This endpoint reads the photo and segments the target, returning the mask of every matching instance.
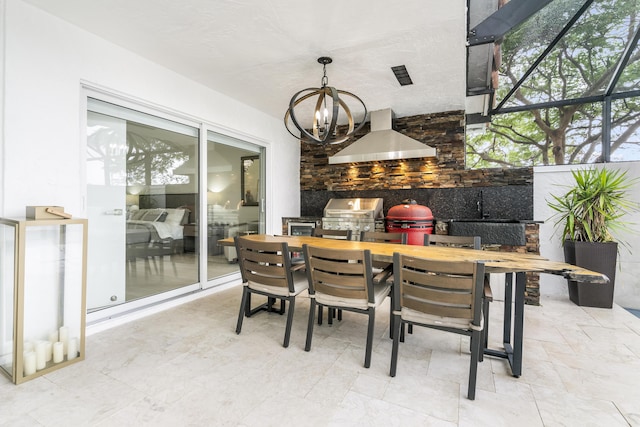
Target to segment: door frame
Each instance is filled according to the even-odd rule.
[[[259,150],[261,158],[261,173],[260,232],[266,232],[267,225],[271,220],[271,214],[267,208],[267,201],[272,197],[271,190],[266,184],[270,144],[267,140],[171,109],[108,89],[90,82],[82,81],[80,86],[80,153],[82,157],[80,175],[80,189],[83,211],[87,213],[87,167],[86,163],[87,141],[87,123],[88,98],[92,98],[122,107],[131,109],[167,120],[173,121],[199,129],[199,179],[198,183],[199,217],[199,236],[206,236],[207,200],[206,177],[207,152],[206,148],[208,131],[210,131],[239,140],[253,146]],[[164,303],[175,304],[175,299],[216,287],[238,283],[241,279],[239,272],[207,280],[207,239],[199,238],[200,248],[198,262],[198,282],[169,291],[87,313],[87,326],[132,312],[139,312],[146,308]]]

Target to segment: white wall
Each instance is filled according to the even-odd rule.
[[[86,114],[82,107],[81,82],[87,82],[133,99],[214,124],[265,142],[269,150],[267,161],[268,232],[281,232],[281,216],[299,215],[299,144],[286,131],[280,119],[273,118],[69,24],[19,0],[0,0],[0,11],[4,5],[4,24],[1,30],[6,42],[2,58],[4,74],[0,96],[4,91],[4,103],[0,108],[0,125],[4,123],[4,131],[0,137],[3,159],[0,182],[2,195],[0,216],[23,216],[25,205],[60,205],[75,216],[87,216],[83,199],[86,188],[82,178],[85,152],[83,138],[82,116]]]
[[[567,190],[566,186],[571,185],[573,181],[571,169],[586,167],[582,166],[551,166],[534,168],[534,219],[544,221],[540,228],[540,249],[541,255],[549,259],[560,261],[565,261],[559,236],[554,233],[555,228],[552,220],[548,220],[554,213],[547,205],[546,200],[550,199],[550,194],[564,194]],[[620,267],[616,273],[615,302],[623,307],[640,309],[640,262],[638,258],[640,251],[640,212],[634,212],[623,219],[630,223],[630,227],[635,232],[616,237],[628,244],[629,249],[620,245],[618,262]],[[540,289],[541,295],[564,295],[568,297],[566,282],[563,278],[542,273],[540,283]],[[624,163],[608,163],[606,168],[626,170],[630,178],[640,178],[640,162],[626,162]],[[640,202],[640,182],[633,187],[631,196],[633,200]],[[594,165],[599,168],[604,165]]]

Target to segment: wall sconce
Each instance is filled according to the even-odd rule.
[[[126,191],[127,195],[138,195],[144,191],[145,187],[145,186],[141,184],[135,184],[131,185],[127,185]]]
[[[137,194],[127,194],[126,197],[126,205],[129,206],[139,206],[139,195]]]

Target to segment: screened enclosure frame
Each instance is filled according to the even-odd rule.
[[[639,97],[640,89],[628,90],[620,92],[614,92],[621,77],[640,39],[640,26],[639,24],[618,59],[614,72],[602,94],[570,98],[552,101],[504,107],[569,31],[590,8],[596,0],[586,0],[572,16],[544,50],[527,69],[499,103],[494,108],[496,90],[491,79],[487,79],[488,84],[486,88],[470,88],[467,83],[467,96],[486,94],[489,98],[486,115],[468,115],[468,123],[490,122],[492,116],[504,114],[583,104],[602,103],[602,146],[601,161],[610,162],[611,146],[611,132],[612,124],[611,105],[613,101],[621,99]],[[492,43],[499,43],[504,38],[508,38],[511,30],[525,22],[555,0],[543,0],[539,2],[533,2],[529,0],[511,0],[467,32],[467,57],[469,58],[470,50],[477,46]],[[472,1],[468,0],[467,5],[470,12]],[[498,70],[494,61],[493,69]],[[468,58],[468,74],[470,66]]]

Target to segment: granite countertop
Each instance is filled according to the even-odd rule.
[[[450,222],[473,222],[496,223],[522,223],[526,224],[533,223],[544,223],[544,221],[533,220],[525,219],[512,219],[492,218],[488,218],[482,219],[478,218],[474,219],[462,218],[457,218],[453,219],[438,219],[435,221]]]

